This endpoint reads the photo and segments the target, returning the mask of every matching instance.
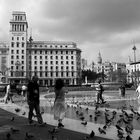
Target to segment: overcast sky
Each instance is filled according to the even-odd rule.
[[[32,28],[32,35],[34,40],[49,41],[72,41],[78,44],[76,46],[82,50],[82,58],[88,59],[88,63],[94,61],[96,64],[99,51],[100,51],[104,62],[105,61],[128,62],[129,55],[133,61],[134,57],[134,53],[132,49],[134,42],[137,48],[136,55],[137,60],[140,60],[140,0],[0,0],[0,41],[8,41],[9,33],[9,22],[12,17],[12,11],[24,11],[26,12],[29,28],[29,34]]]

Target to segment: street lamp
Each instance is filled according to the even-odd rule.
[[[135,80],[135,87],[137,84],[136,77],[137,79],[136,74],[136,46],[134,45],[135,46],[131,49],[134,51],[134,74],[135,78],[134,76]]]
[[[30,36],[29,41],[29,47],[30,45],[29,50],[29,78],[31,81],[31,60],[32,62],[31,58],[31,54],[32,42],[33,41],[32,36]]]

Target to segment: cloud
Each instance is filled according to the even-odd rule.
[[[0,40],[7,39],[8,34],[9,30],[9,20],[11,19],[11,15],[12,11],[16,11],[20,10],[26,12],[29,25],[29,34],[32,27],[32,29],[34,40],[54,40],[71,41],[76,42],[78,47],[82,50],[82,57],[87,58],[90,62],[95,60],[100,50],[104,61],[108,59],[115,61],[126,61],[128,55],[132,55],[131,46],[132,48],[134,39],[138,46],[140,43],[139,35],[140,37],[140,10],[139,6],[140,4],[140,0],[78,0],[31,0],[0,0],[0,12],[2,13],[0,19],[1,23],[0,24]],[[113,53],[117,51],[119,53]]]

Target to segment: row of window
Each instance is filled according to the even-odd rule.
[[[60,57],[60,59],[71,59],[69,58],[74,59],[74,56],[70,56],[72,57],[68,56],[51,56],[49,57],[51,60],[55,58],[57,61],[59,58]],[[39,57],[35,56],[34,55],[34,59],[43,59],[43,56],[37,56]],[[48,60],[48,56],[44,56],[46,60],[47,58]],[[32,56],[29,56],[29,60],[31,57]]]
[[[23,24],[12,24],[12,31],[25,31],[25,25]]]
[[[11,42],[11,46],[13,48],[14,46],[18,48],[20,47],[20,42],[17,42],[15,43],[15,42]],[[21,42],[21,47],[25,47],[25,43],[24,42]],[[15,45],[14,45],[15,44]]]
[[[64,72],[59,72],[61,73],[57,72],[54,72],[56,73],[52,72],[49,73],[47,72],[46,71],[44,75],[43,72],[39,72],[39,77],[45,77],[43,76],[47,77],[51,76],[49,77],[68,77],[72,76],[73,77],[74,76],[74,72],[69,73],[71,72],[66,72],[64,75]],[[15,72],[17,73],[11,72],[11,77],[16,76],[25,76],[25,73],[23,72]],[[36,71],[36,73],[37,73],[37,72]]]
[[[57,61],[53,62],[55,61],[50,61],[50,63],[51,65],[56,64],[58,65],[59,64],[63,64],[61,65],[66,64],[70,64],[70,62],[73,66],[74,65],[74,61],[66,61],[64,64],[64,61],[60,61],[61,62],[59,63],[59,61]],[[35,64],[33,65],[41,64],[39,65],[43,65],[44,64],[43,61],[39,61],[40,62],[37,61],[32,62]],[[45,63],[46,64],[48,64],[48,61],[44,61]],[[29,61],[29,63],[30,63],[30,62]]]
[[[33,47],[38,48],[38,47],[42,48],[43,47],[48,48],[46,47],[51,48],[68,48],[68,46],[66,45],[33,45]]]
[[[15,57],[16,59],[20,59],[20,56],[22,60],[23,59],[25,58],[24,55],[16,55]],[[14,59],[14,55],[13,56],[12,54],[11,59]]]
[[[22,15],[17,15],[19,16],[14,16],[14,20],[17,21],[27,20],[26,19],[25,14],[24,16]]]
[[[44,50],[46,51],[40,50],[36,50],[32,51],[29,51],[29,54],[73,54],[75,52],[71,51],[54,51],[50,50],[52,51]]]
[[[12,40],[18,40],[16,41],[20,40],[20,37],[13,37],[12,35]],[[22,41],[24,41],[24,37],[21,37]]]
[[[19,54],[20,51],[21,51],[22,54],[26,53],[25,52],[25,50],[14,50],[12,48],[11,53],[11,54],[15,54],[13,53]]]
[[[70,67],[68,66],[64,67],[64,66],[59,67],[61,68],[61,72],[62,70],[63,72],[65,67],[66,71],[69,71]],[[57,70],[58,72],[59,68],[57,65],[56,67],[50,66],[50,69],[51,71],[54,70],[54,67],[56,72]],[[16,70],[20,70],[19,66],[16,66]],[[34,66],[34,70],[37,70],[38,69],[37,66]],[[40,70],[38,71],[42,71],[43,69],[42,65],[41,67],[40,65]],[[71,70],[73,71],[74,70],[74,66],[71,66]],[[14,66],[11,66],[11,70],[14,70]],[[21,66],[21,70],[24,70],[24,66]],[[45,66],[45,70],[48,70],[48,66]]]

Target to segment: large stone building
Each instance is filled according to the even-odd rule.
[[[13,16],[11,21],[10,22],[10,38],[9,57],[9,61],[10,73],[9,80],[17,80],[22,83],[24,83],[25,82],[27,78],[31,78],[33,75],[37,75],[39,77],[39,81],[41,85],[53,85],[56,78],[60,78],[64,79],[64,82],[69,85],[73,85],[80,84],[81,78],[81,50],[77,48],[77,47],[76,43],[71,42],[45,41],[33,41],[31,37],[30,38],[28,42],[28,24],[26,18],[26,13],[24,12],[13,12],[12,15]]]
[[[7,82],[8,78],[7,80],[8,76],[8,69],[9,71],[8,64],[8,54],[9,48],[8,43],[4,42],[0,42],[0,82]]]

